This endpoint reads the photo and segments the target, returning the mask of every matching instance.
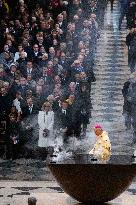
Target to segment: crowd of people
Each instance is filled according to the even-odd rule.
[[[104,16],[102,12],[98,15],[98,10],[101,6],[100,2],[95,0],[91,1],[82,1],[78,0],[64,1],[59,0],[51,1],[28,1],[22,0],[14,1],[15,5],[10,6],[10,1],[4,1],[0,0],[0,107],[1,129],[1,137],[0,141],[6,144],[6,158],[15,158],[19,156],[20,146],[27,144],[34,148],[38,145],[40,147],[47,147],[46,143],[48,136],[50,138],[54,136],[54,129],[58,132],[62,132],[64,136],[64,142],[67,142],[69,136],[81,137],[81,133],[85,137],[87,125],[91,116],[91,103],[90,99],[91,85],[96,79],[93,72],[93,68],[97,41],[99,37],[99,28],[97,20],[100,21],[101,16]],[[104,11],[103,6],[101,11]]]
[[[131,0],[129,3],[127,13],[127,25],[129,29],[129,32],[126,38],[126,44],[128,48],[128,63],[131,74],[129,78],[125,83],[122,91],[124,99],[124,103],[123,112],[125,117],[125,121],[126,129],[129,130],[132,128],[133,128],[133,143],[136,143],[136,2],[135,0]]]

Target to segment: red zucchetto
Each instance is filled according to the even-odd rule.
[[[95,124],[95,129],[102,129],[102,126],[98,124],[96,126]]]

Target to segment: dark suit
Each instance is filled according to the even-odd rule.
[[[76,110],[76,105],[74,104],[72,105],[66,110],[66,115],[65,112],[64,114],[62,109],[60,109],[59,114],[59,116],[61,124],[61,128],[63,129],[67,128],[67,130],[64,135],[64,142],[68,142],[67,141],[70,136],[79,137],[80,137],[81,127],[81,122],[80,113],[77,108]]]
[[[6,132],[7,140],[7,150],[6,157],[9,158],[15,159],[18,158],[19,154],[19,149],[20,133],[20,127],[19,123],[15,121],[16,122],[9,122],[7,128]],[[13,137],[15,137],[15,141],[13,141]]]
[[[19,64],[18,68],[19,70],[22,74],[23,75],[24,70],[26,67],[27,63],[27,59],[26,58],[24,59],[19,58],[17,61],[18,65]]]
[[[127,96],[130,83],[130,81],[126,81],[128,82],[125,82],[123,87],[122,92],[124,99],[123,111],[124,113],[127,112],[131,113],[131,103],[127,100]]]
[[[36,53],[33,51],[30,53],[30,59],[32,59],[34,63],[38,64],[39,60],[39,58],[41,55],[41,53],[40,52]]]
[[[68,62],[65,60],[59,60],[58,64],[62,66],[64,70],[68,70],[69,66]]]
[[[32,109],[30,110],[29,106],[27,104],[22,111],[23,113],[23,123],[21,129],[22,134],[21,137],[21,145],[25,146],[26,151],[28,149],[26,148],[31,148],[33,144],[33,147],[37,145],[38,139],[38,129],[37,116],[38,110],[36,106],[37,105],[33,105]],[[26,152],[27,154],[27,151]]]
[[[38,110],[36,106],[34,105],[31,107],[27,105],[22,109],[23,115],[23,117],[28,117],[30,115],[39,113],[38,112]]]
[[[124,98],[123,113],[125,117],[125,125],[127,129],[130,129],[131,127],[131,117],[132,107],[132,103],[128,101],[128,96],[127,98],[128,94],[128,90],[130,85],[130,81],[126,81],[128,82],[125,82],[123,87],[122,92]]]
[[[71,105],[69,105],[70,111],[71,109],[72,117],[72,124],[71,122],[72,126],[71,127],[72,133],[74,136],[75,137],[80,138],[81,129],[82,119],[80,105],[78,101],[76,101]]]
[[[71,136],[73,132],[72,131],[72,114],[70,109],[66,109],[64,112],[62,108],[60,108],[57,113],[57,118],[56,125],[58,129],[66,129],[67,127],[67,130],[64,134],[64,142],[66,142],[69,136]]]
[[[61,84],[63,88],[67,88],[67,87],[69,83],[69,79],[66,75],[66,77],[59,76],[61,77]]]
[[[24,99],[26,96],[27,89],[28,91],[29,89],[28,85],[21,86],[21,84],[18,89],[18,91],[22,92],[21,93],[21,95]]]
[[[13,99],[12,97],[9,93],[5,95],[4,96],[0,95],[0,115],[4,112],[8,115],[10,112],[10,108],[11,110]]]
[[[66,109],[65,112],[66,113],[64,113],[62,108],[60,108],[57,113],[58,121],[58,128],[66,129],[64,128],[69,127],[71,126],[71,113],[69,109]]]
[[[41,76],[41,72],[38,67],[36,67],[32,68],[32,71],[28,69],[25,67],[23,72],[22,73],[25,78],[28,78],[26,77],[30,74],[31,75],[33,80],[36,80]]]

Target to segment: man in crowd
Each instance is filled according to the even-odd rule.
[[[127,129],[131,129],[132,126],[133,130],[133,142],[136,143],[136,73],[135,71],[132,75],[131,73],[130,79],[126,82],[125,83],[122,91],[124,99],[124,110],[125,120],[125,124]]]

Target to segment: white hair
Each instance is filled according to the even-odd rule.
[[[21,4],[24,4],[24,0],[19,0],[20,5]]]

